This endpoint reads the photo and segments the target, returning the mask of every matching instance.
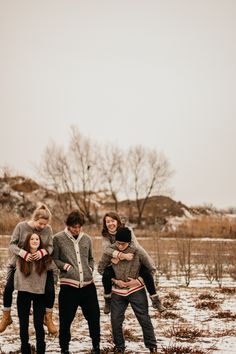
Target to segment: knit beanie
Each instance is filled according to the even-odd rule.
[[[123,242],[127,242],[127,243],[131,242],[131,233],[130,229],[126,227],[123,227],[118,229],[115,237],[116,241]]]

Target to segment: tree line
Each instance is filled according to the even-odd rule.
[[[71,127],[69,142],[67,149],[62,145],[52,142],[47,145],[42,156],[38,170],[45,184],[54,190],[59,195],[67,194],[67,205],[71,206],[75,206],[84,213],[89,222],[94,222],[93,203],[94,193],[101,191],[106,192],[113,201],[115,210],[119,212],[119,203],[121,198],[129,201],[134,200],[138,216],[137,223],[141,224],[145,208],[149,197],[165,192],[167,187],[167,183],[172,174],[169,161],[162,152],[140,145],[132,146],[125,150],[114,144],[99,144],[94,140],[83,135],[77,127]]]

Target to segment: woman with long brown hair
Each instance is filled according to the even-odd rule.
[[[43,325],[45,309],[45,288],[47,275],[47,271],[52,269],[52,258],[48,253],[45,257],[38,259],[34,259],[33,256],[41,249],[46,249],[39,235],[35,233],[31,233],[27,235],[22,248],[25,252],[25,258],[18,256],[16,262],[16,268],[14,276],[14,288],[18,290],[17,301],[17,307],[20,326],[21,352],[23,354],[31,354],[31,346],[29,342],[29,318],[31,305],[32,303],[33,309],[34,324],[36,335],[36,348],[37,354],[45,354],[45,334]],[[30,263],[26,260],[29,255],[33,259]]]
[[[118,213],[112,211],[105,213],[103,218],[102,239],[103,253],[107,254],[107,255],[112,257],[112,263],[117,263],[124,260],[129,261],[133,260],[133,254],[114,251],[114,249],[110,246],[116,242],[116,236],[117,230],[125,226],[120,217]],[[152,302],[152,306],[160,312],[164,312],[165,308],[161,303],[158,295],[156,292],[155,282],[151,273],[144,265],[141,265],[139,273],[140,276],[143,280]],[[104,289],[104,297],[105,301],[104,312],[106,314],[110,313],[110,309],[112,286],[112,280],[115,276],[112,266],[108,266],[105,270],[102,275],[102,281]],[[132,234],[131,243],[132,243],[139,247],[141,247],[132,229],[131,230],[131,236]],[[149,258],[150,262],[153,262],[147,252],[142,248],[146,254]]]

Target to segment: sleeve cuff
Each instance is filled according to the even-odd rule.
[[[70,264],[66,263],[65,264],[63,268],[66,272],[67,271],[72,267]]]
[[[42,258],[48,254],[47,250],[45,249],[39,249],[39,251],[41,254]]]
[[[138,277],[137,279],[140,284],[140,285],[144,285],[144,282],[142,277]]]
[[[114,258],[118,258],[118,255],[120,252],[116,250],[115,249],[113,253],[112,254],[113,259]]]
[[[28,252],[23,249],[21,249],[19,253],[19,256],[23,258],[23,259],[27,259],[26,258],[28,254]]]

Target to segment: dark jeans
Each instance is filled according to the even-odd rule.
[[[152,295],[156,294],[156,290],[154,280],[152,275],[148,268],[143,265],[141,265],[140,269],[139,274],[143,279],[147,290],[150,295]],[[115,274],[113,269],[112,266],[107,266],[109,267],[106,267],[102,277],[102,281],[105,295],[111,294],[112,288],[112,278],[115,278]]]
[[[13,267],[8,267],[7,276],[7,280],[3,294],[3,303],[4,307],[11,307],[12,303],[14,287],[14,278],[15,268]],[[50,309],[53,308],[54,303],[55,299],[55,292],[54,283],[53,272],[48,270],[45,288],[45,306]]]
[[[17,302],[17,307],[19,319],[20,327],[21,351],[27,353],[29,349],[29,334],[28,330],[29,326],[29,319],[31,304],[33,301],[33,318],[36,335],[36,343],[37,353],[43,354],[45,351],[45,334],[43,324],[45,309],[45,299],[44,294],[35,294],[27,292],[22,291],[18,291]]]
[[[144,343],[147,348],[155,348],[157,345],[153,327],[150,317],[148,313],[148,303],[145,289],[142,289],[127,296],[123,296],[119,295],[113,293],[111,299],[111,319],[113,338],[115,346],[119,348],[125,348],[125,342],[123,334],[122,327],[124,320],[125,316],[125,312],[129,304],[130,304],[140,325],[141,325],[144,339]]]
[[[77,288],[72,286],[65,285],[61,285],[59,295],[59,318],[60,322],[59,337],[59,342],[61,350],[65,351],[69,349],[69,345],[71,338],[70,328],[73,320],[75,316],[78,306],[80,306],[83,314],[88,323],[90,337],[91,337],[93,346],[95,347],[99,345],[100,341],[100,311],[98,301],[96,288],[94,284],[91,284],[81,288]]]

